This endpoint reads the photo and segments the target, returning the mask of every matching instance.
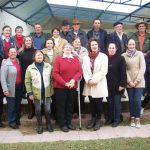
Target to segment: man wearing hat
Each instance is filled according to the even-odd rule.
[[[80,29],[80,26],[81,22],[76,18],[74,18],[72,22],[72,28],[73,28],[69,33],[69,43],[71,43],[72,45],[73,38],[76,36],[80,37],[81,41],[81,45],[84,47],[87,47],[87,37],[86,32]]]
[[[105,30],[101,29],[101,22],[99,18],[95,18],[93,21],[93,30],[92,28],[89,32],[88,30],[87,37],[89,41],[91,38],[95,38],[98,39],[100,46],[100,51],[104,53],[106,53],[107,41],[107,32]]]
[[[70,24],[67,20],[63,20],[62,23],[62,30],[60,34],[61,37],[65,39],[69,42],[69,38],[68,34],[70,30]]]
[[[108,44],[111,43],[115,43],[116,45],[118,55],[119,54],[123,54],[121,53],[125,52],[128,38],[127,39],[127,35],[123,32],[123,23],[118,21],[119,22],[115,22],[113,25],[114,29],[114,32],[109,34],[108,37]]]
[[[148,23],[144,22],[145,21],[141,21],[139,22],[135,25],[135,26],[138,31],[137,32],[132,34],[131,39],[132,37],[135,41],[136,43],[136,47],[138,51],[139,50],[142,51],[145,56],[146,56],[146,54],[149,50],[150,52],[150,33],[147,32],[148,27]]]

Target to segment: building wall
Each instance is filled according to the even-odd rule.
[[[0,14],[0,33],[2,33],[2,29],[4,25],[9,25],[12,29],[12,35],[16,34],[15,33],[15,27],[18,26],[18,25],[23,27],[24,31],[23,35],[24,34],[25,36],[30,34],[29,33],[33,31],[33,27],[32,26],[27,24],[21,20],[11,15],[4,11],[1,11]]]

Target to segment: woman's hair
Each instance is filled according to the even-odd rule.
[[[10,47],[8,50],[8,54],[11,49],[15,49],[17,53],[17,49],[15,48]]]
[[[3,25],[2,32],[7,28],[10,28],[11,31],[11,27],[7,25],[5,25],[4,27]]]
[[[23,32],[23,27],[21,26],[17,26],[15,29],[15,33],[17,30],[18,29],[22,29]]]
[[[40,52],[43,56],[43,62],[45,59],[43,52],[40,50],[36,50],[33,55],[33,60],[35,63],[35,57],[38,52]]]
[[[96,42],[97,42],[99,50],[100,48],[100,44],[98,40],[99,39],[94,38],[90,38],[89,42],[88,43],[88,48],[90,52],[91,50],[91,42],[95,41]]]
[[[44,47],[46,47],[46,45],[47,41],[51,40],[53,43],[53,47],[54,49],[55,43],[53,38],[49,38],[45,40]]]
[[[109,48],[110,44],[111,44],[115,45],[116,51],[117,49],[117,48],[116,44],[112,42],[113,43],[109,43],[107,47],[107,50]]]
[[[71,44],[69,43],[65,43],[62,48],[63,50],[66,45],[70,46],[72,52],[73,49]]]
[[[81,38],[78,36],[74,36],[76,37],[73,37],[72,43],[77,39],[79,39],[81,42]]]
[[[60,29],[57,27],[56,27],[51,30],[52,36],[55,29],[56,30],[60,33]]]
[[[136,41],[132,38],[130,38],[127,40],[127,46],[130,40]]]

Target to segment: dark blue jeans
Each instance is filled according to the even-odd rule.
[[[132,117],[139,118],[140,117],[141,103],[141,99],[144,88],[127,88],[128,98],[129,96],[129,102],[130,116]]]
[[[121,111],[121,95],[119,94],[115,95],[110,95],[107,99],[108,104],[109,112],[108,111],[109,120],[113,120],[113,122],[119,122],[120,121]]]
[[[15,88],[15,97],[6,97],[7,103],[7,110],[8,120],[9,124],[14,125],[16,125],[16,121],[17,123],[20,119],[21,113],[21,108],[22,92],[22,86],[20,85],[16,85]]]

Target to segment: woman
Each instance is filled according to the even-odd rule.
[[[77,57],[73,56],[72,53],[72,46],[68,43],[63,45],[63,53],[61,56],[57,57],[54,63],[53,70],[54,85],[54,89],[56,101],[57,119],[61,130],[65,132],[67,132],[70,130],[75,130],[75,127],[71,124],[73,109],[73,105],[77,95],[76,91],[77,87],[77,82],[81,76],[82,75],[82,71],[80,63]]]
[[[20,124],[20,113],[22,94],[22,87],[21,72],[21,68],[18,59],[16,58],[17,54],[17,50],[14,48],[10,48],[8,51],[8,55],[9,57],[7,59],[3,60],[1,68],[1,83],[4,95],[6,96],[7,104],[7,110],[9,126],[14,129],[18,129]]]
[[[68,43],[65,39],[61,38],[60,33],[60,29],[59,28],[55,28],[53,29],[52,30],[52,38],[53,38],[55,43],[54,50],[55,57],[60,56],[61,55],[63,51],[62,52],[63,46],[64,44]]]
[[[108,46],[108,72],[106,78],[107,76],[108,91],[109,95],[107,99],[108,101],[108,108],[109,106],[108,117],[109,115],[107,123],[110,124],[112,124],[112,127],[117,127],[121,121],[121,117],[120,119],[121,113],[121,95],[126,85],[127,78],[126,71],[126,65],[124,57],[118,54],[117,53],[116,45],[114,43],[110,43]]]
[[[88,96],[90,101],[91,109],[91,114],[92,118],[88,125],[87,126],[88,129],[93,128],[94,130],[98,130],[100,127],[101,111],[102,105],[102,101],[103,97],[107,97],[108,96],[107,83],[106,76],[108,68],[108,59],[106,55],[100,52],[100,49],[99,44],[97,39],[91,38],[89,42],[89,55],[85,56],[83,60],[83,74],[85,81],[85,83],[83,93],[84,96]]]
[[[44,58],[45,62],[49,63],[52,67],[53,69],[53,65],[55,58],[56,60],[56,55],[55,55],[56,53],[54,51],[54,45],[55,47],[54,39],[52,38],[48,38],[45,42],[45,47],[42,51],[44,55]],[[55,99],[53,87],[53,79],[51,76],[51,83],[50,81],[51,86],[50,91],[51,89],[50,94],[52,99],[51,110],[52,114],[55,120],[56,118],[56,108]]]
[[[9,48],[15,48],[16,46],[14,41],[11,37],[11,27],[7,25],[5,25],[2,29],[2,35],[0,37],[0,66],[3,59],[7,59],[9,57],[8,54]],[[0,127],[4,127],[5,126],[2,122],[3,104],[3,100],[4,96],[1,85],[0,83]]]
[[[73,38],[72,47],[73,45],[73,55],[78,57],[79,60],[81,65],[82,65],[84,56],[88,54],[88,52],[86,48],[81,46],[81,42],[80,37],[76,36]],[[85,115],[83,114],[84,112],[84,100],[85,96],[82,95],[83,91],[83,89],[85,82],[83,76],[80,80],[80,97],[81,107],[81,111],[82,115],[81,115],[84,119]],[[78,110],[78,100],[76,100],[75,103],[74,110],[75,108],[73,117],[75,118],[79,117],[77,116]]]
[[[127,91],[129,99],[129,103],[131,122],[131,127],[141,128],[140,121],[140,117],[141,103],[141,99],[144,87],[145,87],[145,83],[144,76],[146,66],[145,65],[145,60],[142,52],[141,52],[137,50],[136,51],[136,47],[135,40],[131,39],[129,39],[127,46],[128,48],[126,52],[126,53],[121,54],[124,56],[126,62],[127,80]]]
[[[51,69],[51,65],[47,63],[44,62],[44,56],[42,51],[38,50],[34,53],[33,57],[34,61],[31,65],[28,66],[25,77],[25,84],[28,96],[29,96],[30,101],[33,101],[34,103],[35,108],[35,112],[37,120],[38,127],[37,128],[37,133],[40,134],[43,132],[42,122],[42,118],[41,107],[43,103],[44,105],[44,109],[46,121],[47,128],[49,132],[53,132],[53,130],[50,119],[50,105],[51,101],[50,94],[50,83]]]
[[[33,55],[35,51],[35,49],[33,45],[33,41],[31,37],[30,36],[26,36],[24,40],[24,46],[23,50],[19,53],[19,58],[21,65],[22,70],[23,82],[24,84],[25,77],[25,73],[28,66],[33,63]],[[35,114],[33,101],[30,100],[28,96],[27,95],[28,107],[28,119],[32,119],[34,115]],[[23,88],[23,92],[25,96],[26,93],[25,84]]]

